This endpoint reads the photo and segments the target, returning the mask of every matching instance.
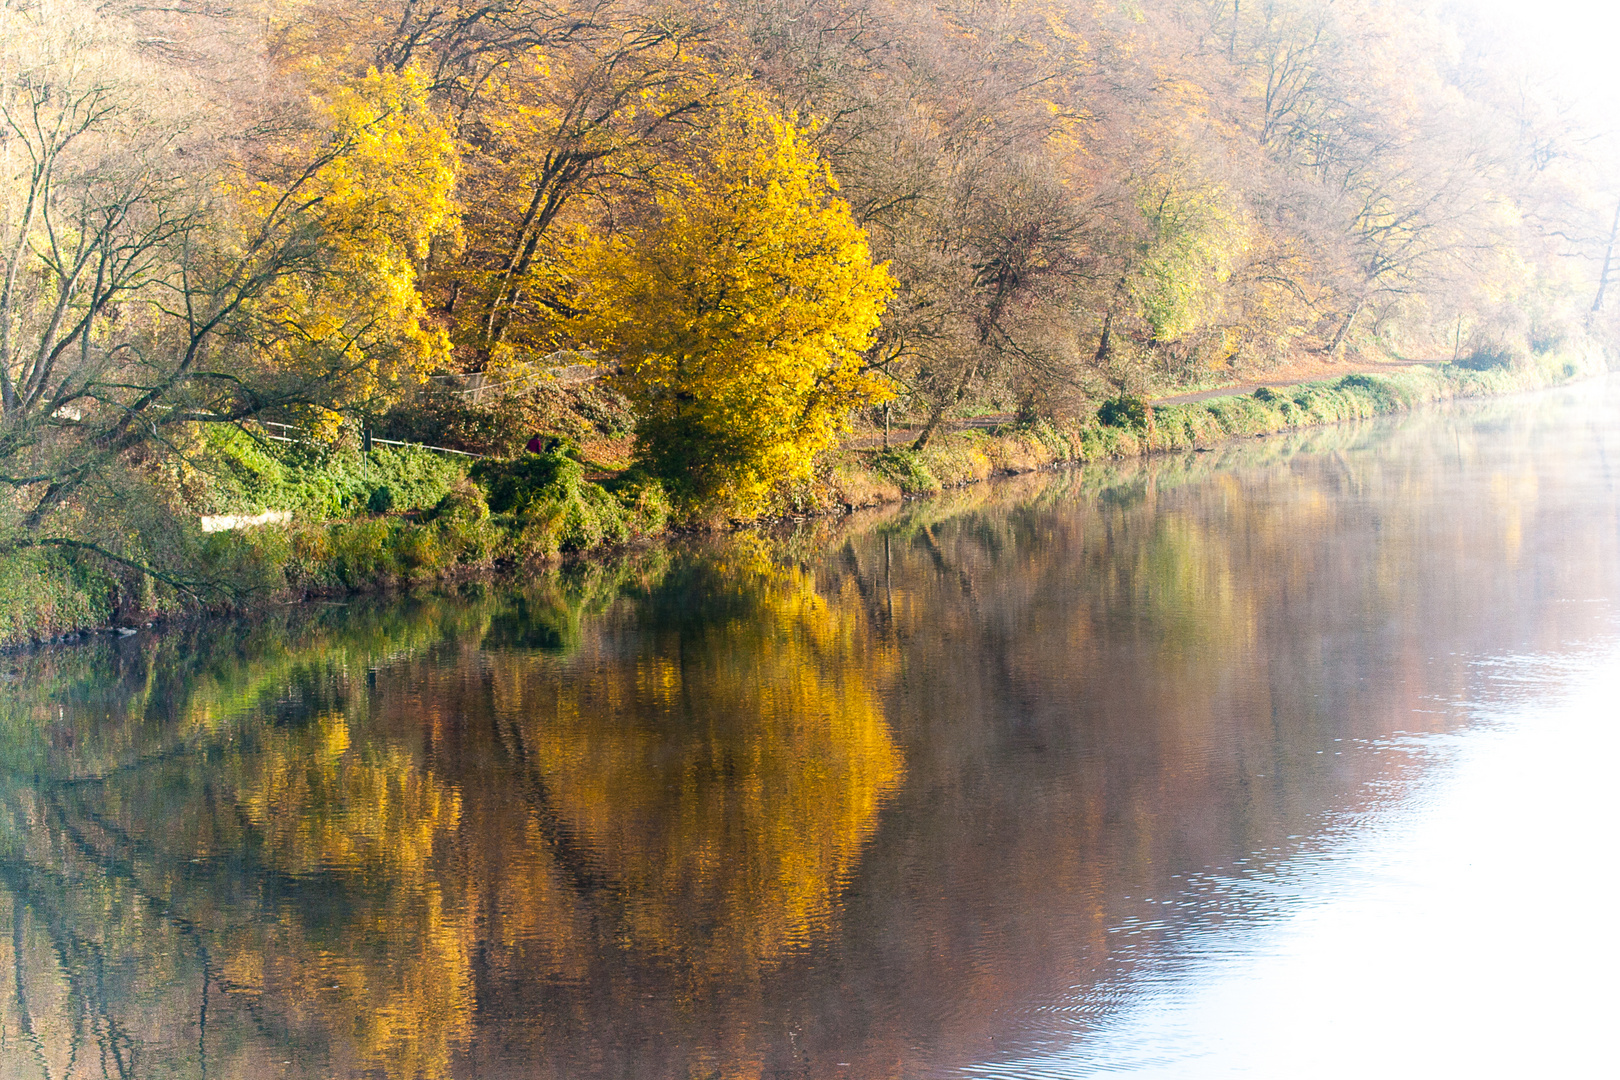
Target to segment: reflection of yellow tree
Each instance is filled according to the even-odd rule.
[[[380,1068],[390,1078],[438,1077],[447,1074],[453,1049],[469,1037],[473,996],[469,946],[473,933],[458,905],[448,903],[428,871],[436,845],[455,830],[460,817],[460,797],[399,748],[354,748],[346,718],[329,713],[298,729],[269,731],[256,751],[235,761],[237,814],[261,837],[263,858],[278,872],[299,876],[336,874],[344,895],[336,929],[321,925],[335,913],[289,907],[275,920],[232,935],[223,949],[222,973],[232,991],[276,998],[279,1010],[294,1026],[331,1027],[335,1059],[352,1058],[360,1068]],[[333,1014],[346,1018],[343,1024],[329,1024]]]
[[[262,835],[269,859],[283,872],[298,874],[324,869],[386,869],[395,879],[420,880],[438,835],[455,829],[460,807],[458,796],[416,765],[410,754],[397,747],[360,751],[351,747],[349,726],[341,715],[323,714],[298,734],[282,731],[267,735],[259,752],[244,761],[237,797],[242,816]]]
[[[780,567],[746,544],[726,566],[699,559],[640,580],[641,610],[627,621],[610,591],[530,592],[525,606],[456,624],[455,642],[485,642],[477,680],[432,662],[362,693],[359,675],[389,649],[345,649],[343,637],[320,638],[315,661],[295,647],[245,673],[220,666],[218,692],[196,693],[160,728],[118,727],[148,737],[72,761],[71,774],[97,776],[51,798],[1,800],[0,855],[35,866],[68,865],[76,879],[71,905],[25,889],[27,1002],[40,1031],[76,1015],[116,1017],[120,1032],[145,1031],[170,1074],[187,1075],[205,1011],[210,1073],[249,1076],[289,1046],[322,1075],[446,1076],[472,1036],[472,942],[484,938],[489,978],[571,983],[590,975],[608,940],[663,959],[684,995],[734,994],[757,973],[831,925],[840,893],[904,768],[876,694],[894,656],[872,640],[857,599],[817,596],[810,574]],[[592,616],[572,623],[573,654],[559,658],[546,632],[577,606]],[[104,984],[77,956],[89,949],[129,978]],[[722,1072],[760,1060],[736,1031]],[[0,992],[0,1020],[16,1031],[20,1004]],[[124,1034],[86,1029],[82,1045],[113,1045]],[[493,739],[522,750],[518,777]],[[462,723],[494,708],[494,724]]]
[[[221,980],[228,991],[272,1003],[279,1022],[303,1035],[293,1041],[305,1045],[324,1045],[338,1075],[375,1069],[392,1080],[434,1080],[449,1074],[452,1054],[470,1038],[473,1000],[470,947],[472,927],[452,909],[435,884],[418,889],[389,889],[377,897],[345,898],[345,916],[336,927],[322,927],[318,919],[285,911],[274,923],[258,923],[228,937],[222,948]]]
[[[1246,592],[1232,560],[1230,542],[1198,518],[1178,511],[1161,511],[1148,520],[1146,534],[1134,546],[1130,559],[1116,559],[1103,569],[1117,593],[1131,596],[1131,606],[1179,655],[1189,648],[1204,647],[1233,652],[1248,648],[1254,637],[1255,597]],[[1253,522],[1263,529],[1266,522]]]
[[[856,605],[830,604],[817,594],[807,573],[774,566],[756,551],[740,548],[741,565],[724,568],[701,592],[731,610],[728,618],[695,620],[681,629],[678,643],[660,640],[633,663],[608,666],[535,687],[550,669],[527,665],[509,697],[526,703],[518,732],[542,783],[548,811],[601,862],[619,891],[626,933],[635,945],[672,954],[699,974],[727,971],[740,977],[810,939],[833,915],[839,892],[876,824],[879,805],[900,781],[903,765],[872,684],[892,658],[863,636]]]

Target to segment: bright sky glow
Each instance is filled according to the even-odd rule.
[[[1462,6],[1477,10],[1483,18],[1503,28],[1505,40],[1523,50],[1526,62],[1601,113],[1610,113],[1614,127],[1620,127],[1620,66],[1617,62],[1617,51],[1620,47],[1620,4],[1604,0],[1461,0]]]

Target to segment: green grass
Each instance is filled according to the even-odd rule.
[[[376,447],[366,454],[350,446],[330,446],[315,442],[284,443],[260,440],[242,430],[222,425],[211,428],[204,434],[205,448],[198,462],[204,494],[200,502],[213,514],[255,514],[268,510],[287,510],[304,519],[325,520],[356,514],[372,508],[407,511],[431,508],[466,475],[469,460],[416,447]]]

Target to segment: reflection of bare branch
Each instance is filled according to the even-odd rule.
[[[39,915],[68,988],[68,998],[79,1003],[74,1020],[83,1015],[85,1005],[93,1005],[92,1028],[106,1036],[98,1039],[103,1052],[103,1072],[106,1073],[106,1055],[110,1050],[117,1076],[130,1080],[138,1075],[136,1061],[138,1046],[133,1036],[116,1021],[104,993],[91,993],[86,983],[100,990],[106,983],[101,943],[79,935],[68,928],[66,918],[52,910],[43,892],[30,887],[38,869],[7,860],[0,860],[0,881],[14,897],[13,934],[17,968],[17,990],[20,1012],[28,1017],[24,989],[25,975],[21,965],[23,941],[21,929],[26,911]],[[76,1023],[63,1078],[73,1075],[79,1051],[81,1031]],[[33,1029],[31,1019],[25,1019],[26,1029],[40,1057],[43,1076],[51,1077],[43,1046]],[[94,970],[85,978],[78,958],[85,958]]]
[[[594,904],[593,910],[609,919],[612,923],[608,937],[618,938],[626,920],[629,898],[625,887],[594,867],[587,851],[564,823],[556,810],[547,785],[526,749],[520,724],[510,724],[502,734],[508,737],[499,739],[499,745],[506,747],[519,766],[517,772],[541,835],[561,871],[581,898]]]
[[[937,543],[931,526],[920,530],[919,535],[935,566],[941,574],[956,577],[965,596],[976,600],[974,582],[968,570],[952,567]]]
[[[121,1076],[139,1076],[132,1056],[137,1048],[131,1035],[111,1015],[112,1004],[104,999],[104,977],[92,980],[93,991],[76,976],[72,956],[100,957],[100,943],[73,932],[66,916],[54,910],[49,897],[69,895],[82,887],[54,868],[20,860],[0,859],[0,884],[28,909],[42,917],[72,991],[81,1002],[94,1003],[94,1012],[101,1017],[109,1040],[123,1040],[112,1051]],[[104,853],[71,821],[60,799],[52,798],[49,803],[63,835],[75,852],[98,870],[105,881],[122,883],[156,921],[171,927],[192,945],[206,984],[229,989],[229,982],[213,966],[203,927],[176,912],[174,899],[156,895],[142,884],[135,861]],[[249,1016],[259,1034],[272,1043],[281,1040],[278,1028],[259,1003],[250,997],[237,1000],[235,1006]],[[280,875],[273,891],[284,894],[297,884]],[[116,838],[120,832],[103,821],[96,826]]]
[[[33,1047],[38,1057],[42,1076],[50,1078],[49,1064],[42,1044],[33,1026],[29,1005],[23,961],[25,947],[24,924],[27,909],[21,894],[13,892],[12,941],[15,987],[14,991],[19,1021],[23,1034]]]

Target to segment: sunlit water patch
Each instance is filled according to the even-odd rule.
[[[1269,888],[1233,888],[1263,920],[1234,932],[1197,926],[1180,941],[1179,960],[1124,991],[1125,1007],[1085,1038],[1054,1040],[1041,1052],[972,1069],[974,1076],[1287,1077],[1603,1075],[1612,1065],[1609,1031],[1616,1006],[1620,932],[1605,910],[1615,884],[1613,828],[1618,815],[1611,766],[1620,750],[1620,642],[1576,654],[1513,657],[1481,663],[1496,691],[1466,705],[1472,723],[1456,733],[1408,740],[1407,747],[1429,763],[1421,785],[1383,812],[1356,816],[1327,831],[1325,844],[1272,873]]]

